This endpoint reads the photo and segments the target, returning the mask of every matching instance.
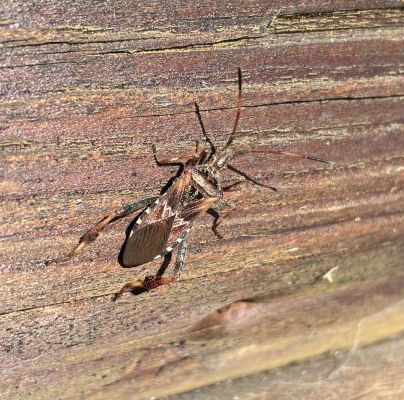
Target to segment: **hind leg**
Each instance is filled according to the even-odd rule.
[[[187,242],[187,237],[185,236],[178,246],[178,251],[175,265],[173,278],[164,278],[163,275],[169,265],[172,258],[172,252],[166,255],[162,264],[155,276],[148,275],[143,280],[139,280],[127,283],[121,288],[119,292],[115,294],[112,300],[115,301],[119,298],[126,292],[131,292],[137,295],[164,285],[170,284],[176,282],[179,278],[183,268],[188,247]]]
[[[79,240],[78,244],[73,250],[68,253],[67,257],[69,258],[74,256],[81,252],[84,248],[95,240],[99,235],[109,224],[113,223],[126,216],[140,209],[149,205],[154,202],[158,198],[152,197],[136,202],[124,206],[119,210],[111,213],[105,217],[99,222],[94,226],[87,231]]]
[[[176,262],[174,268],[174,274],[173,279],[178,280],[180,276],[184,266],[185,260],[188,250],[187,235],[185,235],[179,245],[178,250]]]
[[[153,289],[166,284],[173,283],[175,280],[168,278],[163,278],[162,276],[165,272],[167,268],[170,263],[172,257],[172,253],[168,253],[170,254],[165,255],[164,260],[157,273],[156,276],[148,275],[142,280],[138,280],[130,282],[124,285],[113,297],[112,301],[115,301],[119,298],[126,292],[131,292],[137,295],[142,293]]]

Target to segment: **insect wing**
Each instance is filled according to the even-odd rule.
[[[157,256],[163,252],[170,234],[175,217],[173,215],[172,217],[150,223],[143,226],[135,230],[127,240],[122,257],[122,264],[126,267],[132,267],[141,265],[151,261]]]
[[[186,168],[184,172],[162,196],[158,200],[158,202],[148,216],[148,220],[154,220],[158,221],[166,219],[171,217],[177,214],[179,209],[183,206],[184,197],[186,197],[191,182],[192,168]]]

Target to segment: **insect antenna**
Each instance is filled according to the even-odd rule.
[[[201,158],[200,162],[202,163],[208,161],[216,152],[216,148],[213,142],[209,137],[206,132],[203,122],[198,103],[194,101],[197,116],[202,130],[203,135],[206,140],[209,144],[211,149],[211,153],[208,155],[206,159],[204,158],[207,156]]]
[[[299,152],[293,152],[280,150],[268,149],[265,149],[261,150],[257,150],[239,151],[235,153],[234,157],[245,154],[255,153],[260,154],[270,154],[283,155],[289,157],[297,158],[306,159],[323,163],[330,164],[334,164],[333,162],[314,156]]]
[[[234,140],[240,117],[241,112],[242,98],[242,79],[241,70],[242,69],[238,68],[238,94],[237,107],[237,111],[236,118],[234,124],[233,129],[228,139],[226,144],[223,149],[224,150],[228,148],[232,143]]]

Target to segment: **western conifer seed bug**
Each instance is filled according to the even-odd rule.
[[[235,138],[241,112],[242,96],[242,80],[240,67],[238,73],[238,94],[236,118],[231,132],[223,148],[219,152],[206,132],[198,105],[195,101],[196,113],[201,127],[204,143],[209,148],[201,148],[197,140],[194,156],[184,163],[169,161],[159,161],[155,146],[153,146],[153,153],[157,165],[174,165],[180,168],[176,177],[165,191],[160,196],[149,198],[124,206],[119,210],[111,213],[90,229],[81,237],[77,246],[69,253],[68,258],[76,255],[86,246],[95,240],[102,231],[109,225],[130,214],[143,208],[136,218],[123,246],[119,258],[120,264],[124,267],[134,267],[139,266],[164,256],[164,262],[156,276],[146,276],[143,280],[127,283],[114,297],[114,301],[125,292],[136,291],[140,292],[150,290],[162,285],[175,282],[179,278],[184,265],[185,258],[187,251],[187,235],[199,214],[205,211],[214,217],[212,229],[216,236],[222,238],[216,229],[229,212],[225,212],[221,216],[213,207],[218,201],[222,199],[225,192],[242,182],[242,180],[222,188],[219,172],[226,168],[256,185],[262,186],[273,190],[277,189],[258,182],[228,163],[237,156],[245,152],[233,150],[232,145]],[[331,162],[307,154],[278,150],[267,149],[250,151],[254,153],[265,153],[312,160],[327,163]],[[172,251],[177,248],[177,257],[172,278],[164,278],[163,274],[171,260]]]

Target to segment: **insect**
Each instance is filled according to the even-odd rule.
[[[76,255],[86,246],[95,240],[102,231],[109,225],[130,214],[142,209],[132,224],[119,256],[119,262],[124,267],[134,267],[139,266],[164,256],[164,261],[158,273],[154,276],[148,275],[142,280],[126,283],[114,297],[114,301],[126,292],[150,290],[162,285],[175,282],[180,276],[187,252],[187,236],[199,214],[206,211],[214,217],[212,229],[217,237],[222,238],[217,229],[224,218],[233,210],[231,209],[221,215],[213,208],[216,203],[223,199],[224,193],[246,180],[258,185],[274,190],[276,189],[258,182],[228,163],[237,156],[244,153],[233,149],[232,145],[235,138],[241,112],[242,98],[242,78],[240,67],[238,73],[238,94],[236,118],[231,132],[223,148],[219,152],[206,132],[198,105],[195,101],[196,112],[202,132],[205,146],[200,147],[200,142],[196,141],[194,156],[184,163],[176,161],[159,161],[156,149],[153,145],[153,154],[157,165],[174,165],[180,168],[178,174],[171,184],[160,196],[149,198],[124,206],[119,210],[111,213],[105,217],[81,237],[77,246],[69,253],[69,257]],[[327,163],[328,161],[302,153],[266,149],[251,151],[257,153],[267,153],[307,159]],[[230,185],[222,187],[219,173],[226,168],[244,178]],[[172,279],[163,277],[164,272],[171,260],[173,249],[178,250]]]

